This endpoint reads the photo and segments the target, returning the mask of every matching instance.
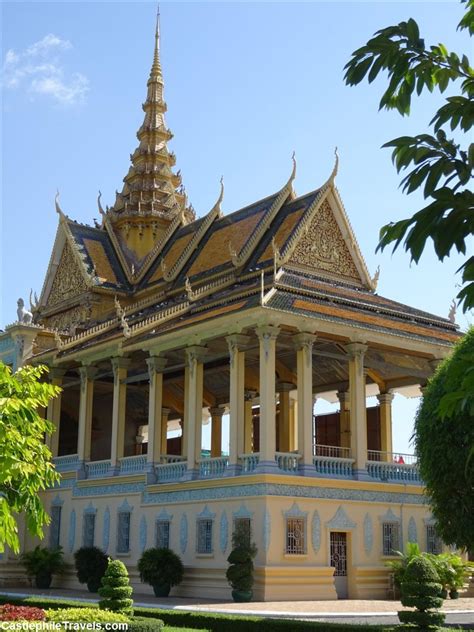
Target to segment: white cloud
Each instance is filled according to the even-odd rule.
[[[81,73],[66,74],[61,62],[61,53],[72,48],[72,43],[53,34],[48,34],[42,39],[32,44],[22,51],[8,50],[5,56],[2,71],[2,84],[5,88],[14,89],[24,89],[31,95],[43,95],[51,98],[55,101],[64,105],[83,103],[89,90],[89,80]]]

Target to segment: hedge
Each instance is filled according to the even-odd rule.
[[[136,606],[134,610],[136,617],[150,619],[159,619],[164,622],[166,626],[203,630],[211,632],[221,632],[226,629],[230,632],[304,632],[308,631],[333,632],[388,632],[394,629],[394,626],[364,625],[304,621],[292,619],[281,619],[208,613],[179,611],[140,607]],[[13,599],[0,595],[0,603],[25,604],[52,609],[56,608],[83,607],[98,607],[97,604],[86,603],[77,601],[30,597],[22,599]],[[136,629],[133,625],[133,632],[156,632],[149,629]]]

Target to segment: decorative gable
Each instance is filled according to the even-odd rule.
[[[326,199],[321,205],[318,211],[309,224],[305,232],[296,245],[288,263],[307,268],[316,269],[338,276],[346,277],[360,284],[361,278],[345,240],[340,227],[335,217],[329,201]]]
[[[84,275],[80,268],[75,255],[70,245],[66,240],[61,256],[51,287],[47,300],[47,307],[49,308],[59,303],[63,302],[88,290],[88,286],[85,280]]]

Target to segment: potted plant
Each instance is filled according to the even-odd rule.
[[[407,542],[405,547],[406,553],[395,551],[395,553],[400,559],[388,561],[385,565],[392,569],[395,587],[400,589],[408,563],[414,558],[422,555],[421,551],[417,543]]]
[[[180,558],[175,552],[167,548],[151,548],[144,551],[138,563],[138,568],[140,575],[141,581],[147,583],[152,586],[156,597],[165,597],[169,595],[171,587],[177,585],[182,582],[184,571],[184,567]]]
[[[75,565],[77,576],[80,583],[86,583],[89,591],[93,593],[97,592],[101,585],[101,580],[105,573],[108,563],[108,557],[102,550],[97,547],[83,547],[74,552]]]
[[[252,589],[254,581],[253,573],[254,569],[253,559],[255,558],[257,551],[255,544],[251,542],[251,536],[246,525],[237,524],[233,534],[232,541],[233,548],[227,559],[230,565],[226,572],[226,577],[232,588],[232,596],[235,602],[249,602],[253,595]]]
[[[26,570],[28,576],[34,578],[36,588],[46,589],[50,587],[53,575],[61,573],[64,569],[63,552],[62,547],[57,547],[52,549],[43,547],[38,545],[31,551],[26,552],[22,554],[20,560]]]

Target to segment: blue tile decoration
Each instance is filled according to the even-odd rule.
[[[139,531],[139,543],[140,551],[142,552],[145,550],[147,541],[147,525],[146,516],[142,515],[140,520]]]
[[[306,518],[308,514],[309,513],[301,510],[296,502],[294,502],[290,509],[286,511],[283,512],[285,517],[288,518],[288,517],[293,518]]]
[[[382,522],[394,522],[401,523],[401,517],[396,515],[393,511],[392,508],[388,508],[384,515],[379,516],[379,521]]]
[[[59,494],[57,494],[51,503],[51,506],[62,506],[64,503],[64,499],[59,496]]]
[[[216,514],[210,511],[207,505],[206,504],[203,510],[203,511],[198,514],[197,515],[197,519],[207,519],[214,520],[216,515]]]
[[[364,549],[367,556],[371,554],[373,546],[373,537],[374,539],[373,530],[373,524],[371,516],[366,512],[364,519],[363,525],[364,541]]]
[[[415,520],[413,516],[411,516],[408,523],[408,542],[415,543],[417,543],[418,539],[417,538],[417,528]]]
[[[349,530],[356,528],[356,523],[351,520],[347,515],[344,509],[340,505],[332,519],[325,523],[328,529]]]
[[[220,535],[219,540],[221,552],[224,554],[227,548],[228,542],[229,523],[226,512],[224,511],[221,516],[220,523]]]
[[[181,516],[180,525],[180,550],[183,555],[186,551],[188,540],[188,522],[186,512]]]
[[[105,553],[107,551],[109,546],[110,530],[110,510],[108,506],[107,506],[104,513],[103,530],[102,547]]]
[[[75,509],[71,510],[69,523],[68,542],[68,549],[71,554],[74,549],[75,538],[76,528],[76,513]]]
[[[88,506],[84,509],[83,513],[86,514],[96,514],[97,512],[97,508],[90,502]]]
[[[271,519],[270,512],[266,508],[264,512],[263,523],[263,548],[266,554],[269,550],[271,539]]]
[[[239,519],[252,519],[254,512],[251,512],[246,506],[244,502],[235,513],[234,511],[233,514],[233,518],[234,520]]]
[[[313,549],[316,554],[320,551],[321,537],[321,522],[319,513],[316,509],[313,514],[312,521],[312,543]]]

